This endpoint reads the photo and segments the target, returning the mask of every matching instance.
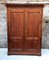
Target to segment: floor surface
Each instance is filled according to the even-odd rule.
[[[23,55],[7,55],[7,51],[8,53],[7,48],[0,48],[0,60],[49,60],[49,49],[43,49],[41,50],[42,52],[41,51],[42,55],[40,56],[35,56],[31,55],[33,56]]]

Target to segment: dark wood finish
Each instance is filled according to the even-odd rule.
[[[40,5],[36,4],[38,5],[34,4],[34,5],[31,4],[27,5],[29,4],[24,5],[18,4],[7,4],[7,21],[8,29],[7,27],[8,31],[8,54],[21,54],[25,55],[23,54],[30,55],[34,55],[32,54],[37,55],[41,55],[41,49],[42,35],[42,19],[43,5]]]

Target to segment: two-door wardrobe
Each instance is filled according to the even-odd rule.
[[[6,4],[7,10],[7,24],[8,38],[8,54],[10,55],[14,55],[12,54],[17,55],[18,54],[19,55],[23,54],[24,55],[41,55],[41,50],[42,36],[42,23],[43,9],[43,4]]]

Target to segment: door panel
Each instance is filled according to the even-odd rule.
[[[11,45],[10,43],[10,49],[13,50],[22,50],[23,48],[24,40],[23,36],[24,38],[24,17],[25,19],[24,14],[24,10],[14,10],[10,12],[10,20],[9,24],[10,24],[9,28],[10,34],[10,41]],[[18,12],[17,13],[17,11],[18,11]]]
[[[20,13],[19,11],[18,13],[14,12],[16,13],[11,13],[11,19],[12,21],[11,26],[12,28],[11,33],[12,31],[11,35],[14,37],[22,37],[23,35],[23,23],[24,13]],[[14,23],[14,24],[13,25],[13,23]]]
[[[25,43],[25,50],[29,50],[38,49],[40,48],[40,43],[41,45],[40,41],[40,37],[39,39],[40,34],[39,27],[40,29],[41,16],[41,11],[39,9],[38,12],[27,10],[26,12],[27,18],[26,16],[27,22],[27,27],[25,31],[26,31],[26,33],[25,40],[26,38]],[[33,9],[32,8],[32,10],[33,10]]]
[[[40,44],[39,44],[40,43],[40,40],[39,39],[34,39],[33,37],[32,39],[29,39],[30,38],[26,39],[26,41],[25,41],[25,50],[33,50],[33,49],[37,49],[40,48]],[[31,38],[31,37],[30,37]]]
[[[11,44],[11,49],[14,50],[22,50],[23,49],[22,45],[23,47],[22,43],[23,45],[23,40],[21,39],[22,40],[18,39],[12,39],[11,42],[12,46]]]

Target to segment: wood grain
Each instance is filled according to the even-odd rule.
[[[41,55],[41,49],[42,35],[42,15],[43,9],[43,5],[8,5],[7,3],[6,7],[7,5],[7,17],[8,15],[7,21],[8,29],[7,27],[8,31],[8,52],[9,56],[11,54],[21,54],[25,55],[23,54],[28,55]]]

